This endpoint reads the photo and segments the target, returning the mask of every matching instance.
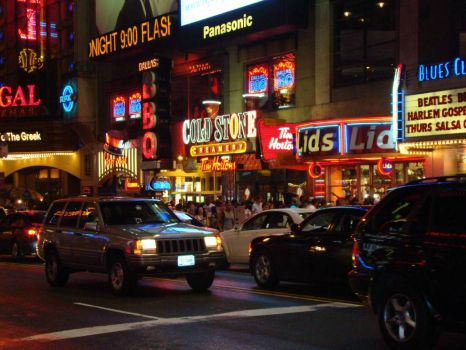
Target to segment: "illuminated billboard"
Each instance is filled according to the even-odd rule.
[[[117,0],[96,0],[96,22],[98,33],[102,34],[111,32],[137,24],[152,18],[178,10],[177,1],[175,0],[165,0],[161,1],[157,0],[139,1]]]
[[[266,0],[237,0],[233,1],[229,0],[213,0],[209,1],[193,0],[180,0],[181,26],[182,26],[197,22],[222,14],[257,3],[265,1]]]

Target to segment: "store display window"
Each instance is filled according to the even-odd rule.
[[[271,57],[261,62],[248,65],[245,68],[245,74],[244,91],[243,96],[246,110],[274,110],[295,107],[296,69],[295,56],[292,52],[279,56]]]

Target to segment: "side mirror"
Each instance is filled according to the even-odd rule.
[[[98,230],[98,223],[94,221],[92,222],[86,222],[84,226],[84,230],[89,231],[97,232]]]
[[[299,224],[293,223],[290,227],[291,231],[294,233],[298,233],[300,230],[300,226]]]

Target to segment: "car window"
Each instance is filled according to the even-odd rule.
[[[76,227],[77,225],[78,219],[81,213],[82,202],[78,201],[70,201],[66,207],[65,211],[64,212],[63,217],[60,223],[60,226],[65,227]]]
[[[267,229],[276,229],[285,228],[289,227],[288,222],[288,215],[284,213],[280,212],[269,212],[267,216],[267,221],[265,225],[266,230]]]
[[[399,193],[393,192],[393,196],[387,197],[386,201],[381,203],[371,222],[371,226],[376,232],[385,234],[390,233],[401,233],[406,231],[406,229],[409,215],[415,207],[421,205],[421,201],[426,192],[426,188],[413,188],[401,191]]]
[[[430,231],[438,233],[465,234],[466,232],[466,221],[464,216],[466,205],[466,191],[462,189],[447,188],[449,189],[443,189],[434,197],[433,205],[431,227]]]
[[[335,225],[334,230],[333,230],[335,234],[343,235],[345,236],[349,236],[353,231],[363,214],[362,212],[360,213],[345,213],[340,217]]]
[[[81,212],[81,215],[79,219],[79,228],[84,228],[84,227],[87,222],[91,222],[96,221],[97,217],[95,216],[97,215],[95,203],[91,202],[85,202]]]
[[[266,213],[262,213],[250,219],[246,222],[244,224],[242,228],[242,230],[255,230],[263,228],[265,224],[267,215]]]
[[[298,214],[303,220],[305,219],[313,213],[311,212],[300,212],[302,213],[298,213]]]
[[[176,223],[180,221],[173,213],[154,201],[102,201],[100,204],[101,211],[105,225],[127,225],[140,224],[163,223]]]
[[[57,202],[53,203],[50,209],[46,218],[45,223],[47,225],[51,225],[55,226],[59,223],[58,222],[63,215],[63,210],[66,203],[67,202]]]
[[[18,228],[26,226],[27,221],[25,217],[22,215],[17,215],[13,217],[12,218],[10,222],[10,227],[14,228]]]
[[[320,212],[309,218],[306,222],[302,223],[302,227],[301,231],[308,233],[315,233],[324,231],[328,230],[337,212]]]

